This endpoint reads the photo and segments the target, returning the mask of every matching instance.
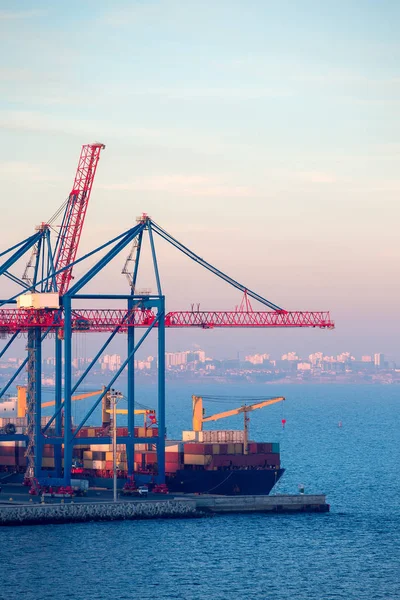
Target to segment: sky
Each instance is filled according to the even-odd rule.
[[[319,350],[332,354],[347,350],[357,355],[379,352],[400,361],[398,342],[400,331],[398,269],[400,254],[398,236],[400,179],[398,165],[400,150],[400,43],[398,39],[400,4],[394,0],[280,0],[148,0],[124,2],[82,0],[65,2],[0,1],[0,175],[2,215],[1,249],[29,235],[37,224],[48,219],[70,193],[81,145],[98,140],[106,144],[98,169],[80,247],[81,254],[132,226],[143,211],[195,252],[248,287],[287,310],[330,310],[336,330],[168,332],[167,345],[171,351],[197,344],[216,356],[232,356],[240,352],[284,352],[292,349],[303,355]],[[232,309],[241,301],[240,295],[161,243],[159,247],[160,269],[168,310],[189,309],[192,302],[206,309]],[[92,286],[93,291],[126,290],[121,270],[129,249]],[[139,282],[155,291],[154,280],[146,267]]]

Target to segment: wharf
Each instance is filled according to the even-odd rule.
[[[218,514],[225,513],[246,513],[251,512],[274,513],[315,512],[329,512],[330,506],[326,502],[326,496],[322,494],[304,495],[306,494],[297,494],[295,495],[275,495],[261,496],[257,495],[249,496],[220,496],[216,495],[210,496],[194,496],[196,499],[196,508],[201,511]]]
[[[208,495],[176,497],[130,501],[107,502],[101,501],[87,501],[83,502],[43,504],[26,502],[17,504],[10,503],[0,505],[0,525],[23,525],[99,521],[175,518],[194,518],[214,514],[251,513],[270,513],[329,512],[329,507],[324,494],[312,495],[241,496],[217,496]]]
[[[128,501],[110,502],[84,502],[41,504],[37,503],[31,504],[0,505],[0,526],[15,525],[51,524],[58,523],[72,523],[94,521],[132,520],[141,519],[178,518],[194,518],[202,515],[197,511],[195,501],[188,499],[167,499],[163,500]]]

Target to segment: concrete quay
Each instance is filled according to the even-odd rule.
[[[311,512],[320,513],[330,511],[324,494],[310,495],[299,495],[243,496],[195,495],[180,497],[166,497],[156,500],[152,499],[123,501],[116,502],[90,499],[86,501],[63,503],[59,502],[47,504],[35,503],[10,503],[0,505],[0,526],[65,523],[95,521],[131,520],[144,519],[177,518],[194,518],[210,515],[240,513],[267,513],[271,514]]]
[[[246,496],[196,496],[196,508],[201,511],[215,514],[228,513],[250,513],[248,512],[277,513],[312,512],[329,512],[330,506],[326,502],[326,496],[322,494],[307,495],[303,494],[298,494],[294,495]]]
[[[171,518],[192,518],[200,516],[194,500],[186,499],[170,499],[158,501],[147,500],[142,502],[94,502],[61,504],[25,504],[0,506],[0,526],[15,525],[24,525],[100,521]]]

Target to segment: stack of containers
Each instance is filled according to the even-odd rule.
[[[174,473],[181,468],[183,463],[184,453],[184,446],[183,442],[177,441],[178,442],[173,441],[167,442],[165,450],[165,469],[166,473]]]
[[[0,467],[26,467],[26,462],[25,451],[26,449],[25,442],[21,441],[13,441],[9,442],[0,442]]]
[[[280,464],[279,444],[275,443],[262,443],[248,442],[248,453],[244,455],[244,443],[199,443],[191,441],[184,443],[184,465],[198,466],[202,466],[209,470],[217,469],[222,467],[257,468],[279,468]],[[166,453],[166,463],[168,459]]]
[[[244,434],[243,430],[220,430],[198,431],[189,430],[189,431],[182,431],[182,438],[184,442],[214,443],[243,443],[244,439]]]

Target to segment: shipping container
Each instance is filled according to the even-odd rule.
[[[102,444],[104,445],[96,444],[92,444],[90,445],[90,449],[91,451],[100,452],[107,452],[112,451],[112,445],[108,444]]]
[[[16,460],[15,456],[1,456],[0,460],[0,464],[4,466],[16,466]]]
[[[105,461],[106,459],[106,453],[101,451],[93,451],[92,454],[93,460],[100,461]]]
[[[179,452],[168,452],[168,454],[166,454],[165,461],[171,463],[180,463],[183,456],[183,454]]]
[[[204,455],[205,454],[212,454],[213,452],[213,445],[211,444],[206,444],[200,443],[190,442],[184,444],[184,453]]]
[[[15,455],[18,451],[16,447],[4,447],[0,446],[0,457],[11,456],[15,456]]]
[[[93,469],[100,470],[106,469],[105,468],[106,460],[95,460],[95,458],[92,462],[93,466]]]
[[[210,455],[196,455],[198,454],[192,455],[184,453],[184,464],[189,465],[201,465],[203,466],[210,465],[213,457]]]
[[[166,463],[165,466],[165,472],[168,474],[176,473],[179,469],[179,465],[178,465],[174,463]]]

